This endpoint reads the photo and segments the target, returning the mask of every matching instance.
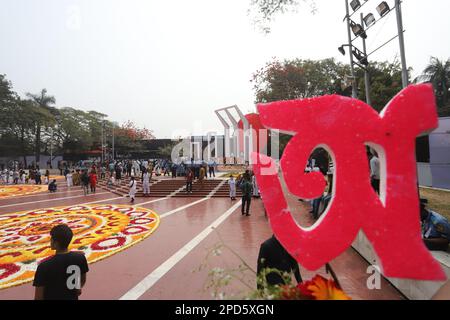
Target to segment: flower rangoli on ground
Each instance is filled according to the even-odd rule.
[[[81,205],[79,206],[50,208],[33,211],[26,211],[12,214],[0,215],[0,290],[32,281],[38,263],[54,254],[50,247],[50,231],[53,226],[63,223],[69,225],[75,235],[69,249],[76,251],[83,251],[89,263],[99,261],[125,249],[143,240],[155,231],[160,221],[158,214],[148,209],[119,205]]]
[[[5,186],[0,186],[0,199],[5,198],[20,196],[37,193],[47,191],[49,186],[45,185],[3,185]]]

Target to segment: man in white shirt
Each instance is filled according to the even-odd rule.
[[[144,196],[148,196],[150,193],[150,177],[149,173],[148,173],[145,168],[144,173],[142,178],[143,184],[143,190]]]
[[[372,153],[372,157],[370,161],[371,179],[371,184],[374,190],[379,194],[380,192],[380,162],[377,154],[376,151],[372,150],[371,153]]]

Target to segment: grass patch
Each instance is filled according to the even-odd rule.
[[[445,217],[450,221],[450,192],[420,188],[420,193],[421,197],[428,199],[428,206],[431,210],[435,211]]]

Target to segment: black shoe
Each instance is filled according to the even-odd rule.
[[[251,216],[251,215],[247,213],[246,216]]]

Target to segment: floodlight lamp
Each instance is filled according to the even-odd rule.
[[[364,39],[366,39],[367,38],[367,34],[365,33],[363,27],[359,24],[354,23],[356,22],[351,21],[351,28],[355,36],[360,36]]]
[[[381,17],[385,16],[389,11],[390,13],[390,8],[386,1],[383,1],[377,8],[377,10],[378,12]]]
[[[369,65],[367,56],[359,50],[356,49],[352,51],[352,52],[355,57],[362,65],[367,66]]]
[[[358,10],[361,6],[361,4],[359,0],[352,0],[350,4],[351,7],[353,11],[354,11]]]
[[[344,45],[343,45],[339,47],[338,50],[341,54],[345,56],[346,52],[345,53]]]
[[[364,20],[366,27],[370,27],[372,25],[376,22],[375,16],[371,13],[369,13],[369,14],[365,16],[363,20]]]

